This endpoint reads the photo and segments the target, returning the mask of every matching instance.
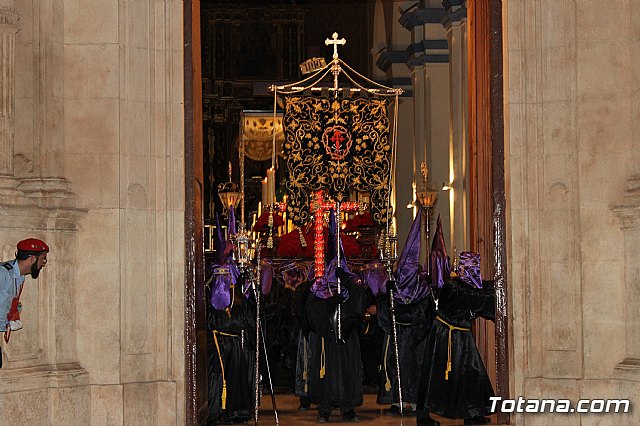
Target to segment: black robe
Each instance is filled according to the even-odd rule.
[[[280,344],[282,356],[282,366],[287,372],[287,386],[290,391],[295,391],[296,363],[300,332],[300,327],[298,319],[295,313],[295,309],[294,300],[295,290],[284,286],[280,281],[275,281],[282,290],[280,297],[278,314],[281,319],[279,327],[278,337]]]
[[[490,415],[490,397],[495,396],[492,386],[470,330],[473,320],[477,315],[494,321],[495,316],[495,296],[492,288],[486,288],[490,282],[485,282],[485,289],[477,289],[456,278],[446,282],[438,295],[438,309],[428,339],[423,363],[418,401],[418,410],[423,413],[429,411],[448,418],[469,418]],[[450,329],[451,331],[451,370],[446,377]],[[466,330],[451,329],[447,324]]]
[[[312,331],[311,333],[305,312],[306,305],[310,292],[310,282],[303,282],[297,286],[291,300],[294,319],[300,330],[296,350],[295,395],[299,397],[307,397],[308,393],[308,374],[311,362],[311,350],[312,342],[315,342],[315,335]]]
[[[265,334],[265,345],[267,349],[267,357],[265,357],[264,348],[261,343],[260,373],[262,377],[262,381],[265,386],[265,390],[269,389],[268,373],[271,372],[273,385],[276,389],[280,388],[289,389],[293,383],[293,377],[281,376],[275,372],[279,371],[279,364],[287,368],[291,367],[284,364],[288,342],[290,329],[296,325],[291,320],[291,308],[290,291],[286,289],[281,281],[274,277],[272,283],[270,291],[267,295],[263,295],[261,302],[262,320],[262,328]],[[269,362],[269,371],[267,368],[267,359]],[[282,383],[282,379],[287,379],[286,383]]]
[[[426,347],[426,336],[425,329],[429,328],[434,316],[435,308],[430,294],[426,299],[414,303],[404,304],[395,301],[397,339],[400,356],[399,360],[403,402],[416,403],[418,399],[418,390],[420,382],[420,375],[415,373],[421,371],[424,359],[423,355]],[[378,301],[378,322],[385,333],[382,351],[382,358],[377,404],[386,404],[399,403],[395,347],[392,330],[392,320],[390,314],[389,297],[383,294]],[[428,319],[423,313],[427,313]]]
[[[338,344],[334,324],[335,314],[340,296],[336,296],[326,299],[321,299],[310,293],[307,300],[305,310],[305,321],[309,328],[316,336],[311,347],[311,360],[308,378],[308,396],[311,403],[318,404],[318,409],[340,407],[343,412],[354,407],[362,405],[363,401],[362,374],[362,365],[358,332],[357,328],[363,320],[367,303],[366,290],[343,279],[344,284],[349,290],[348,300],[341,304],[341,318],[343,343]],[[321,369],[324,365],[324,373],[321,378]]]
[[[210,394],[209,398],[210,408],[210,421],[236,422],[248,420],[253,417],[255,396],[255,329],[256,312],[253,298],[248,300],[241,296],[235,299],[233,307],[229,309],[230,315],[224,310],[211,309],[211,332],[214,337],[211,359]],[[222,409],[223,373],[226,380],[226,408]]]
[[[364,386],[373,387],[377,389],[379,380],[381,359],[382,359],[382,349],[385,338],[385,334],[378,322],[378,317],[377,313],[369,316],[365,312],[365,321],[361,324],[359,336],[361,351],[361,357],[363,365],[363,382]],[[375,305],[377,310],[377,305],[376,298],[368,287],[367,290],[367,306]]]
[[[286,299],[286,291],[281,283],[274,277],[272,283],[270,291],[268,294],[262,296],[261,304],[262,318],[262,324],[265,335],[265,345],[267,349],[271,372],[274,372],[282,351],[283,343],[283,338],[281,334],[281,329],[286,319],[283,315],[284,305],[289,302]],[[265,379],[267,376],[266,364],[262,356],[260,370]],[[259,348],[263,354],[264,347]]]

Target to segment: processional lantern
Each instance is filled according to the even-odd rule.
[[[229,164],[229,181],[218,185],[218,195],[223,205],[226,214],[232,206],[235,208],[237,207],[242,198],[242,193],[239,189],[238,183],[232,182],[232,166],[230,161]]]
[[[251,242],[244,228],[244,224],[241,224],[239,230],[235,238],[235,249],[234,253],[236,256],[236,260],[241,270],[246,270],[248,266],[252,259],[251,251]]]
[[[425,162],[421,162],[421,169],[422,181],[420,190],[417,193],[418,202],[424,207],[426,218],[426,239],[428,243],[430,240],[430,234],[431,224],[434,206],[437,199],[438,191],[437,187],[429,183],[428,178],[428,168]],[[426,260],[427,272],[430,272],[430,247],[427,243]]]
[[[381,261],[385,264],[390,277],[392,273],[392,269],[394,264],[398,258],[397,241],[397,237],[392,226],[387,231],[383,230],[378,246]]]
[[[426,164],[423,162],[421,166],[421,171],[423,178],[423,185],[417,193],[417,197],[420,204],[427,209],[433,209],[435,203],[438,195],[438,191],[433,185],[429,185],[428,180],[428,170]]]

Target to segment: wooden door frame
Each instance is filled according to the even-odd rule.
[[[207,349],[205,311],[204,276],[204,196],[202,106],[201,42],[200,31],[200,0],[183,0],[184,62],[184,117],[185,201],[185,279],[184,283],[185,345],[185,424],[190,425],[206,424],[208,414],[207,363]]]
[[[185,213],[185,279],[184,283],[185,323],[185,423],[189,425],[206,424],[207,406],[206,329],[204,314],[204,293],[203,190],[204,186],[203,163],[201,47],[200,32],[200,0],[183,0],[184,47]],[[488,20],[482,28],[482,34],[476,33],[478,26],[469,30],[471,41],[485,37],[481,53],[486,68],[476,83],[483,87],[470,87],[469,122],[471,156],[476,154],[478,140],[488,142],[487,160],[491,162],[485,176],[490,182],[486,203],[492,207],[471,214],[471,230],[476,229],[480,215],[489,227],[471,236],[474,247],[481,238],[493,242],[485,245],[484,252],[491,246],[492,253],[483,253],[485,259],[492,259],[498,304],[496,309],[495,340],[496,395],[509,399],[509,369],[507,263],[505,174],[503,89],[502,0],[475,3],[487,5],[483,18]],[[474,162],[470,160],[471,190],[471,207],[478,206],[477,197],[482,193],[474,176],[478,171]],[[502,424],[510,423],[508,413],[500,413],[497,420]]]
[[[468,2],[469,42],[469,121],[470,226],[472,249],[481,253],[483,261],[483,269],[494,278],[497,300],[495,325],[481,322],[477,328],[480,350],[485,352],[489,370],[495,370],[496,395],[509,400],[509,367],[507,263],[506,216],[503,89],[503,55],[502,0]],[[508,424],[510,419],[509,413],[498,413],[498,423]],[[494,342],[491,348],[487,346],[487,342]]]

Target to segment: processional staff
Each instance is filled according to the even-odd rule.
[[[389,195],[387,207],[386,235],[384,241],[384,245],[380,251],[381,259],[386,265],[390,281],[395,282],[393,278],[393,265],[397,258],[397,238],[394,231],[392,236],[390,225],[391,221],[390,216],[392,203],[391,198],[393,193],[391,186],[395,179],[397,156],[397,145],[395,142],[397,139],[397,117],[400,91],[395,93],[394,118],[394,128],[391,169],[391,175],[388,184],[388,193]],[[404,414],[400,369],[399,353],[397,333],[397,325],[395,311],[395,305],[393,285],[389,285],[389,302],[392,324],[392,329],[395,353],[396,355],[396,366],[398,393],[400,408],[400,416]]]
[[[340,229],[340,202],[337,202],[336,209],[336,237],[336,246],[337,253],[336,257],[337,261],[336,272],[337,268],[341,267],[341,256]],[[343,342],[342,334],[341,315],[341,304],[338,304],[337,317],[338,330],[337,331],[337,338],[339,344]],[[336,273],[337,282],[337,286],[338,294],[341,295],[341,282],[340,278]]]
[[[395,284],[395,280],[393,278],[393,265],[397,257],[397,237],[388,232],[385,238],[384,245],[380,251],[382,260],[386,265],[390,281],[389,290],[389,304],[392,323],[392,331],[395,354],[396,373],[398,388],[398,393],[400,408],[400,415],[403,415],[403,402],[401,380],[400,371],[399,352],[397,334],[397,324],[395,312],[395,301],[393,288]]]
[[[260,394],[259,390],[260,372],[259,362],[260,358],[260,336],[262,333],[262,342],[265,354],[265,360],[267,367],[267,373],[271,392],[271,396],[274,412],[276,425],[279,423],[275,399],[269,365],[268,356],[266,349],[265,336],[262,326],[261,315],[261,294],[262,292],[260,284],[261,272],[261,266],[260,253],[261,249],[259,241],[252,243],[249,239],[244,229],[244,225],[241,225],[240,231],[236,237],[237,254],[239,267],[246,280],[248,280],[255,297],[256,303],[256,328],[255,345],[256,355],[255,362],[254,413],[255,424],[258,424],[259,406],[259,400]],[[256,267],[252,268],[253,253],[256,253]]]

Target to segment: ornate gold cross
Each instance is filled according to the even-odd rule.
[[[338,45],[345,45],[346,43],[346,39],[342,38],[343,39],[338,39],[338,33],[334,32],[332,36],[332,39],[327,38],[326,40],[325,38],[325,45],[330,46],[328,45],[333,45],[333,58],[334,60],[338,58],[338,50],[337,52]]]

